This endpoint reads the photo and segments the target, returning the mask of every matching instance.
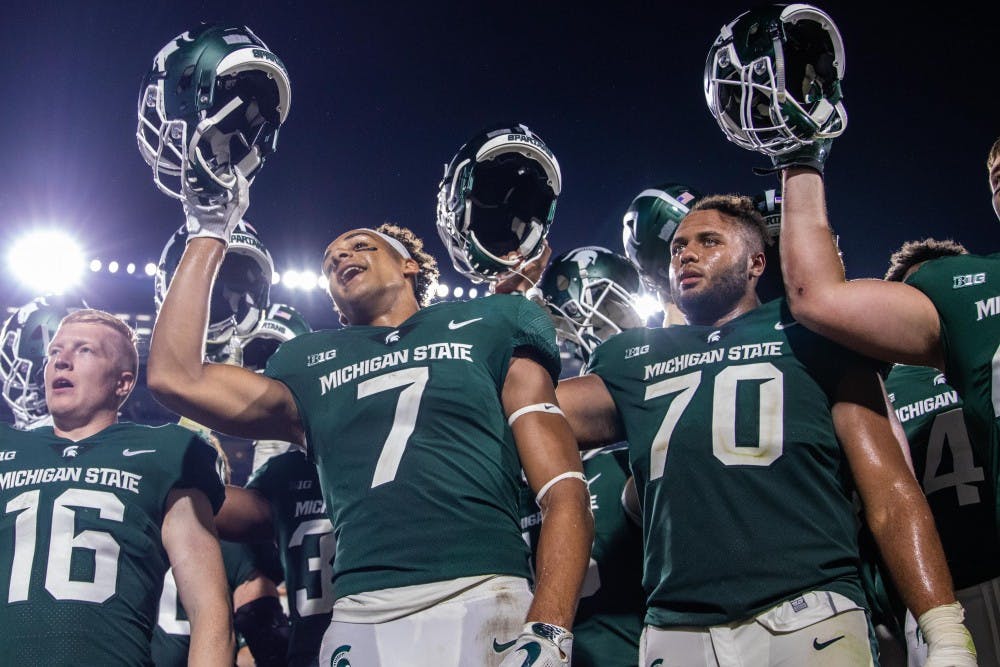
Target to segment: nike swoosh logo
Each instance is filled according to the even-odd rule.
[[[507,650],[517,642],[516,638],[508,642],[500,643],[497,642],[496,638],[494,638],[493,643],[493,650],[497,653],[501,653]]]
[[[830,640],[823,642],[819,642],[818,638],[814,638],[813,643],[813,648],[818,651],[824,649],[834,643],[844,638],[844,635],[840,635]]]
[[[142,454],[151,453],[155,453],[156,450],[131,450],[126,448],[122,453],[122,455],[128,457]]]
[[[787,329],[797,325],[799,323],[793,319],[791,322],[784,323],[780,321],[774,325],[774,329],[779,331]]]
[[[593,483],[597,481],[601,476],[604,473],[598,473],[598,474],[591,478],[587,480],[587,482],[588,486]]]
[[[532,641],[521,646],[515,651],[524,651],[526,655],[524,662],[522,663],[520,667],[531,667],[539,657],[541,652],[541,648],[539,642]]]
[[[481,316],[480,317],[456,323],[453,319],[449,322],[448,327],[450,330],[454,330],[458,329],[475,322],[479,321],[483,319]]]

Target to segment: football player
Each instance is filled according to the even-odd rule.
[[[281,608],[275,583],[282,580],[280,569],[277,565],[278,557],[273,544],[249,546],[222,540],[220,544],[228,588],[232,596],[234,615],[234,629],[246,644],[257,667],[285,667],[289,638],[289,623]],[[189,618],[180,600],[172,570],[168,570],[160,597],[158,621],[153,635],[151,651],[154,664],[158,667],[182,667],[188,663],[191,630]],[[186,424],[182,419],[182,424],[201,433],[214,447],[219,454],[224,472],[224,480],[228,487],[231,473],[228,459],[217,437],[193,424]]]
[[[790,12],[738,19],[728,31],[737,37],[724,48],[730,61],[747,48],[766,70],[780,57],[788,59],[801,79],[809,101],[797,99],[797,76],[788,77],[790,100],[780,88],[784,81],[767,81],[777,94],[763,97],[734,77],[728,87],[741,99],[767,100],[756,107],[762,115],[781,119],[790,130],[776,143],[758,140],[772,130],[732,131],[752,140],[746,146],[767,155],[783,180],[781,256],[791,313],[799,323],[849,348],[882,360],[931,367],[943,372],[962,399],[971,441],[981,448],[988,470],[997,471],[1000,454],[1000,412],[996,375],[1000,334],[1000,256],[957,255],[923,262],[904,282],[875,280],[846,280],[843,264],[832,243],[827,219],[823,170],[833,139],[843,131],[843,124],[826,122],[843,112],[840,84],[843,73],[843,48],[839,33],[830,18],[812,7],[800,13]],[[919,621],[929,646],[932,664],[937,639],[960,638],[944,628],[956,627],[964,615],[958,603]],[[997,146],[993,147],[987,165],[994,205],[998,202]],[[802,42],[797,36],[808,35],[809,50],[782,49],[790,41]],[[776,32],[761,29],[761,20],[783,28]],[[803,110],[812,121],[803,123]]]
[[[254,446],[254,470],[245,488],[227,486],[226,500],[216,517],[216,525],[223,538],[244,541],[272,541],[277,544],[287,590],[290,628],[286,661],[289,667],[317,667],[322,636],[328,627],[334,600],[332,592],[332,563],[335,543],[332,526],[328,518],[315,464],[309,460],[303,447],[280,441],[255,441]],[[268,360],[280,344],[312,330],[307,321],[293,308],[284,304],[272,304],[261,326],[249,336],[238,338],[244,368],[262,373]]]
[[[727,665],[732,664],[873,664],[874,656],[860,581],[852,490],[856,485],[873,532],[909,606],[920,613],[955,602],[946,564],[926,503],[894,436],[875,365],[794,324],[782,298],[761,305],[754,289],[764,269],[765,223],[749,197],[715,196],[701,199],[680,223],[672,239],[669,275],[672,297],[686,317],[688,326],[625,331],[594,350],[588,375],[560,382],[558,398],[582,446],[626,439],[642,509],[645,546],[644,586],[649,600],[639,664]]]
[[[641,583],[642,559],[641,522],[624,504],[625,489],[630,477],[627,443],[619,443],[584,452],[582,456],[584,472],[587,477],[595,523],[595,537],[588,570],[574,624],[573,664],[582,667],[628,667],[638,665],[639,638],[646,606]],[[589,246],[575,249],[554,259],[538,283],[543,304],[548,309],[560,341],[584,364],[599,343],[622,331],[645,324],[634,306],[635,296],[641,289],[638,272],[626,258],[601,247]],[[522,502],[522,531],[534,551],[540,530],[540,515],[532,493],[526,493]]]
[[[223,490],[216,451],[200,437],[178,426],[149,427],[118,422],[117,413],[134,386],[139,363],[132,329],[113,316],[98,310],[80,309],[66,316],[48,345],[44,376],[45,402],[54,424],[22,432],[0,425],[0,545],[0,588],[7,592],[0,608],[5,663],[58,665],[103,664],[150,665],[150,640],[157,617],[156,603],[168,566],[173,568],[178,591],[191,615],[191,665],[220,665],[231,661],[235,651],[230,602],[211,514],[222,502]]]
[[[888,375],[886,387],[908,439],[916,477],[921,483],[935,518],[956,587],[956,596],[965,609],[967,625],[974,639],[981,664],[996,664],[1000,659],[990,621],[1000,615],[997,596],[993,592],[1000,583],[1000,544],[994,512],[996,492],[986,471],[989,459],[983,443],[974,440],[962,399],[938,369],[896,363]],[[924,263],[946,257],[957,257],[968,254],[962,245],[954,242],[927,239],[905,243],[892,257],[886,280],[906,282]],[[917,631],[912,617],[907,617],[906,634],[911,666],[924,665],[928,648]]]
[[[236,170],[238,184],[222,202],[206,204],[190,191],[184,202],[190,238],[154,328],[148,371],[150,388],[169,407],[224,433],[304,444],[317,464],[337,542],[332,574],[337,600],[321,652],[321,665],[347,658],[352,665],[497,664],[507,654],[541,653],[558,661],[569,660],[572,619],[592,540],[592,516],[575,441],[555,403],[554,383],[559,371],[558,351],[549,317],[529,300],[504,295],[425,308],[437,268],[412,233],[392,226],[355,229],[338,236],[325,250],[322,268],[345,329],[303,335],[279,347],[263,376],[238,367],[203,362],[201,350],[213,280],[232,230],[246,209],[248,184]],[[522,466],[546,514],[534,597],[529,593],[526,551],[517,522],[517,480]],[[517,148],[538,147],[523,134],[504,139]]]

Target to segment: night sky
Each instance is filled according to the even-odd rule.
[[[0,39],[5,93],[0,125],[0,227],[5,244],[36,226],[57,226],[75,234],[91,257],[143,263],[157,259],[168,236],[181,222],[180,203],[159,193],[135,145],[136,105],[141,81],[161,45],[203,19],[246,23],[285,61],[292,83],[292,105],[278,147],[253,185],[248,219],[257,225],[280,270],[318,268],[324,246],[343,230],[390,220],[415,229],[439,258],[446,257],[434,229],[435,196],[443,165],[466,139],[486,124],[514,120],[525,123],[545,139],[560,160],[565,184],[549,240],[557,251],[596,243],[621,252],[621,216],[635,193],[665,180],[682,181],[704,192],[756,192],[774,186],[774,179],[754,176],[749,169],[764,160],[727,142],[707,110],[701,86],[705,56],[720,27],[749,6],[739,2],[652,3],[616,2],[585,10],[586,3],[150,2],[8,2],[0,12]],[[998,16],[972,12],[966,3],[953,3],[934,14],[858,8],[878,3],[823,3],[840,27],[848,51],[844,87],[850,127],[834,146],[827,172],[831,214],[851,277],[882,275],[889,253],[905,240],[930,235],[959,239],[975,252],[997,251],[1000,227],[991,210],[984,164],[987,150],[1000,131],[996,55]],[[118,312],[152,312],[152,279],[98,276],[86,272],[84,291],[91,305]],[[316,327],[335,323],[325,294],[274,287],[271,300],[291,303],[306,312]],[[0,306],[18,306],[34,297],[4,272],[0,276]],[[448,265],[442,279],[452,285],[458,280]]]

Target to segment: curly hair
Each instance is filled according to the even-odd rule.
[[[771,244],[765,220],[754,204],[751,198],[743,195],[727,194],[725,195],[712,195],[702,198],[691,208],[691,212],[702,210],[715,210],[737,223],[741,229],[748,248],[755,253],[763,252]]]
[[[889,268],[883,279],[890,281],[902,282],[908,271],[918,264],[938,258],[968,254],[968,250],[961,244],[951,239],[939,240],[931,238],[905,242],[898,250],[891,255]]]
[[[424,242],[409,229],[386,221],[374,230],[398,241],[407,249],[413,260],[417,262],[420,270],[414,280],[414,291],[417,301],[422,308],[429,305],[435,293],[439,276],[439,271],[436,259],[424,250]]]

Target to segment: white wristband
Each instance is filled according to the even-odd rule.
[[[550,403],[538,403],[525,406],[512,413],[508,418],[508,425],[512,426],[515,421],[524,414],[532,412],[542,412],[554,414],[565,415],[557,405]]]
[[[550,489],[553,486],[560,481],[571,478],[580,480],[586,485],[588,481],[585,475],[582,472],[568,471],[554,477],[542,486],[535,498],[536,505],[540,506],[541,500]]]

